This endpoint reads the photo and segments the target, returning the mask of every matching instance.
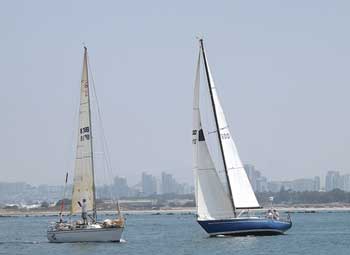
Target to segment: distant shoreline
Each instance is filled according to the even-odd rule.
[[[326,206],[328,205],[321,206],[319,205],[315,206],[311,205],[299,206],[280,206],[276,205],[275,208],[283,212],[294,213],[302,213],[325,212],[329,211],[332,212],[350,212],[350,206]],[[165,209],[151,210],[128,210],[122,211],[123,215],[134,214],[196,214],[196,208],[163,208]],[[32,216],[58,216],[58,212],[50,210],[14,210],[0,209],[0,217],[9,217]],[[117,211],[103,210],[98,212],[100,214],[111,215],[115,215]],[[268,207],[265,208],[253,210],[255,211],[260,212],[266,211]],[[63,214],[65,216],[69,215],[69,211],[64,211]]]

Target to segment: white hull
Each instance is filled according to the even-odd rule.
[[[64,230],[47,230],[47,237],[50,242],[64,243],[75,242],[120,242],[121,238],[124,228],[101,228],[97,229],[86,229]]]

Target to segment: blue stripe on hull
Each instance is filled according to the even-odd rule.
[[[291,222],[287,222],[269,219],[261,218],[236,218],[238,219],[216,220],[198,220],[198,222],[201,226],[209,235],[213,236],[222,234],[223,235],[271,235],[282,234],[286,231],[291,228],[292,224]]]

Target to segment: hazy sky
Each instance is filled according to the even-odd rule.
[[[322,175],[329,169],[350,173],[350,120],[348,116],[350,109],[350,68],[349,1],[296,0],[292,1],[103,1],[34,1],[3,1],[0,10],[0,75],[1,79],[0,108],[1,120],[0,181],[24,181],[34,184],[44,183],[62,184],[65,171],[72,170],[75,139],[73,133],[77,126],[76,114],[78,103],[83,49],[82,42],[87,44],[115,174],[128,177],[130,183],[138,182],[142,171],[158,174],[164,169],[183,181],[192,182],[191,160],[192,98],[196,59],[198,52],[197,34],[204,35],[208,58],[224,109],[242,160],[253,164],[269,178],[276,180]]]

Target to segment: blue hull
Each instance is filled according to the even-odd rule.
[[[221,235],[275,235],[282,234],[286,231],[291,228],[293,222],[289,221],[282,221],[263,218],[234,218],[236,219],[214,220],[199,220],[197,221],[201,226],[210,236]]]

